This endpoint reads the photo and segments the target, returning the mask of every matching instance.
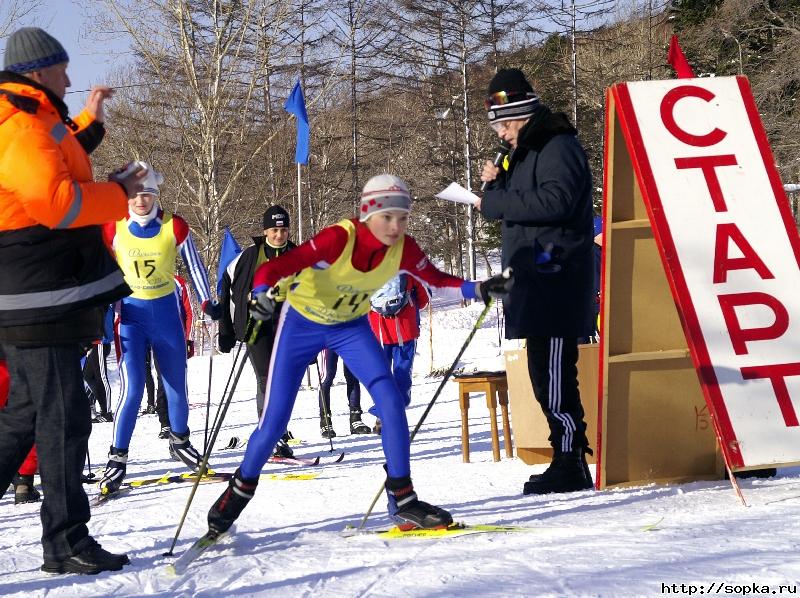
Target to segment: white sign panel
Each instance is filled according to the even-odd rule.
[[[690,348],[730,464],[736,468],[800,461],[800,242],[747,81],[740,77],[626,83],[615,88],[620,118],[672,288],[682,316]]]

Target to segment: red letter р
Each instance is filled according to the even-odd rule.
[[[799,425],[798,419],[787,388],[785,378],[791,376],[796,376],[800,375],[800,363],[787,363],[785,364],[779,364],[741,368],[742,377],[746,380],[769,378],[772,384],[782,416],[784,420],[786,427],[795,427]]]
[[[705,135],[697,135],[687,132],[678,125],[674,117],[674,108],[678,101],[687,97],[694,97],[709,102],[716,96],[710,91],[694,85],[677,86],[668,92],[661,101],[660,112],[662,121],[667,130],[677,139],[688,145],[699,147],[707,147],[717,144],[728,134],[717,127]]]
[[[757,254],[741,232],[735,223],[722,223],[717,225],[716,233],[713,280],[714,284],[727,282],[727,273],[732,270],[740,270],[753,269],[763,279],[773,279],[774,276]],[[729,240],[734,242],[744,256],[736,258],[730,258],[728,252]]]
[[[763,292],[748,292],[720,295],[718,298],[735,353],[739,355],[748,353],[745,343],[751,341],[776,339],[787,331],[789,323],[789,317],[788,312],[781,302],[773,296]],[[772,325],[764,327],[742,329],[734,308],[749,305],[763,305],[771,309],[775,316],[775,321]]]

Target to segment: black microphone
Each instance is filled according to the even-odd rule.
[[[511,145],[505,140],[501,139],[499,146],[498,146],[496,155],[493,161],[493,165],[496,167],[500,167],[503,162],[505,158],[509,153],[511,149]],[[480,188],[480,192],[484,192],[490,181],[484,181]]]

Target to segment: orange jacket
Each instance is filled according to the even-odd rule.
[[[102,140],[104,128],[87,114],[82,114],[76,123],[69,119],[66,105],[55,95],[26,77],[0,70],[0,257],[0,341],[20,346],[91,341],[99,337],[102,327],[102,307],[131,293],[121,271],[103,243],[100,224],[124,217],[127,212],[127,194],[118,183],[94,183],[88,154]]]
[[[92,167],[87,154],[74,135],[94,121],[85,111],[75,120],[76,130],[71,131],[63,121],[57,109],[43,91],[25,83],[23,77],[10,81],[6,80],[0,86],[0,230],[15,230],[39,224],[52,228],[74,228],[121,219],[127,214],[127,197],[119,184],[111,182],[93,183]]]

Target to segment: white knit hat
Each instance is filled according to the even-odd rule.
[[[363,188],[360,205],[360,221],[364,222],[375,213],[392,210],[401,210],[410,213],[411,205],[411,197],[408,187],[404,181],[398,177],[388,174],[380,174],[369,179]]]
[[[143,179],[141,181],[144,188],[138,194],[145,194],[160,195],[160,191],[159,187],[164,183],[164,178],[162,174],[154,170],[150,164],[142,161],[137,161],[136,163],[147,171]]]

